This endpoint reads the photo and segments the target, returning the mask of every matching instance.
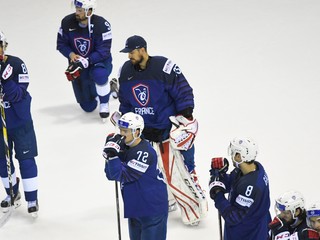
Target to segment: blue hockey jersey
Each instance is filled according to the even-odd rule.
[[[194,99],[193,90],[182,73],[178,66],[168,59],[164,57],[158,56],[150,57],[149,58],[146,69],[140,70],[129,61],[125,62],[120,71],[119,82],[119,98],[120,104],[119,111],[122,113],[133,112],[140,115],[144,118],[145,126],[148,128],[163,129],[169,129],[172,127],[168,116],[177,115],[181,111],[187,108],[194,108]]]
[[[29,83],[29,76],[27,68],[24,62],[19,58],[8,54],[5,63],[0,70],[1,82],[3,88],[4,98],[4,104],[6,121],[6,125],[8,129],[16,128],[23,125],[28,122],[32,121],[31,112],[31,96],[27,90]],[[2,121],[1,124],[2,127]]]
[[[230,175],[226,175],[227,190],[230,190],[228,200],[227,200],[222,192],[219,192],[215,198],[215,205],[219,212],[225,220],[224,239],[227,240],[240,240],[244,239],[249,240],[259,240],[268,239],[268,224],[271,220],[271,218],[269,210],[270,206],[269,183],[267,175],[263,167],[259,162],[255,162],[257,167],[256,171],[251,172],[243,176],[241,170],[237,168],[232,171]]]
[[[90,35],[89,32],[88,27],[80,27],[79,23],[76,18],[74,13],[63,18],[58,34],[57,39],[57,49],[67,58],[69,58],[69,54],[73,52],[86,58],[89,58],[89,63],[94,64],[100,62],[109,58],[111,58],[111,47],[112,39],[111,26],[109,22],[102,17],[94,14],[91,18],[91,26]]]
[[[126,149],[118,158],[106,161],[105,170],[106,175],[109,180],[115,180],[120,182],[122,187],[122,195],[124,203],[124,217],[129,218],[155,216],[169,212],[168,211],[168,201],[167,188],[162,175],[157,165],[157,155],[150,143],[143,139],[139,144],[134,147]]]

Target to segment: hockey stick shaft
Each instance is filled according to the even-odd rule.
[[[115,188],[116,200],[117,216],[118,230],[118,234],[119,240],[121,240],[121,231],[120,216],[119,198],[118,185],[117,181],[115,181]]]
[[[219,230],[220,240],[223,240],[222,227],[222,222],[221,215],[222,214],[218,213],[219,223]]]
[[[4,97],[2,86],[0,86],[1,90],[0,91],[0,106],[1,112],[2,128],[4,143],[5,151],[6,155],[6,159],[7,171],[9,183],[9,189],[11,200],[11,206],[15,205],[14,204],[14,197],[12,180],[11,167],[10,157],[10,153],[8,143],[8,137],[7,133],[6,120],[5,113],[3,95]]]
[[[9,209],[9,211],[4,214],[0,219],[0,228],[6,224],[6,223],[10,218],[13,212],[14,208],[14,197],[12,179],[11,168],[10,155],[8,143],[8,138],[6,124],[5,112],[4,108],[4,104],[3,95],[4,97],[2,85],[0,83],[0,110],[1,114],[2,128],[6,157],[7,170],[9,182],[9,191],[11,199],[11,206]]]

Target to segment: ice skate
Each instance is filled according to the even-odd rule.
[[[35,218],[38,217],[38,211],[39,209],[38,200],[34,201],[29,201],[28,204],[28,212],[31,216]]]
[[[1,203],[2,212],[4,213],[9,211],[9,209],[11,206],[11,197],[12,196],[8,195],[7,196]],[[14,195],[14,207],[16,208],[20,206],[21,204],[21,195],[19,191]]]
[[[110,81],[110,88],[111,94],[114,99],[117,99],[118,97],[119,88],[118,87],[118,80],[116,78],[112,78]]]
[[[99,113],[101,118],[104,123],[109,116],[110,115],[109,110],[109,103],[101,103],[100,106],[100,111]]]
[[[177,209],[177,203],[175,202],[171,204],[170,203],[168,210],[170,212],[176,211]]]

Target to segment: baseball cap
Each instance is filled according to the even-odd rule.
[[[126,41],[125,46],[126,47],[119,52],[128,53],[136,49],[142,48],[142,47],[146,48],[147,46],[147,44],[144,38],[140,36],[136,35],[129,37]]]

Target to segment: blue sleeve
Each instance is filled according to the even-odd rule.
[[[106,176],[109,180],[113,180],[120,181],[121,177],[121,174],[122,164],[119,158],[117,156],[117,158],[107,161],[106,160],[105,169]]]
[[[27,94],[27,88],[29,84],[29,77],[28,72],[26,66],[22,60],[18,58],[14,58],[16,59],[12,64],[12,72],[11,76],[7,79],[2,81],[4,96],[4,100],[10,102],[18,102],[22,100]],[[3,69],[7,68],[5,67],[10,64],[10,63],[3,67]],[[1,70],[1,74],[2,76],[2,72]]]
[[[222,193],[218,193],[214,199],[216,208],[218,209],[227,224],[232,225],[236,225],[242,222],[242,220],[246,217],[250,210],[257,210],[257,205],[260,201],[261,195],[260,191],[257,185],[253,183],[252,178],[248,179],[249,178],[243,178],[240,180],[236,180],[237,172],[232,172],[230,175],[231,180],[230,180],[233,187],[231,194],[228,201]]]
[[[110,57],[111,57],[111,49],[112,39],[111,26],[109,22],[102,18],[101,18],[99,23],[97,27],[98,28],[94,38],[94,46],[95,46],[93,50],[89,55],[89,60],[90,64],[94,64]]]
[[[113,158],[115,159],[110,160],[106,163],[105,170],[106,175],[109,180],[116,180],[122,183],[125,183],[137,181],[147,170],[152,162],[154,161],[155,157],[147,150],[144,151],[139,149],[136,151],[132,151],[129,157],[128,156],[129,161],[121,161],[119,157]]]
[[[215,202],[215,206],[228,225],[236,225],[242,222],[242,220],[246,215],[248,211],[248,209],[237,208],[236,206],[232,206],[230,202],[227,200],[222,192],[218,192],[214,200]]]
[[[64,56],[69,59],[69,54],[73,51],[69,44],[69,37],[68,33],[63,30],[62,26],[61,26],[57,35],[57,50]]]
[[[178,112],[179,112],[189,107],[194,108],[194,97],[193,90],[189,84],[187,80],[177,65],[176,64],[173,68],[172,72],[170,73],[172,80],[171,84],[169,86],[168,91],[172,98],[175,99],[175,104],[177,111]]]

